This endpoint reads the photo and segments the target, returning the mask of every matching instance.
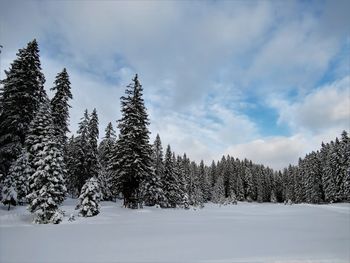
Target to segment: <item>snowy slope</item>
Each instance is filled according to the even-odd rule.
[[[350,262],[350,204],[318,205],[295,205],[240,203],[236,206],[219,206],[211,204],[202,209],[194,210],[145,208],[141,210],[133,210],[122,208],[120,203],[103,202],[101,213],[93,218],[78,218],[73,222],[68,222],[69,213],[78,213],[74,210],[77,200],[68,199],[63,208],[68,214],[61,225],[31,225],[31,216],[24,207],[18,207],[8,212],[2,205],[0,209],[0,262],[36,262],[158,262],[310,262]]]

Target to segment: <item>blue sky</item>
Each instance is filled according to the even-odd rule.
[[[4,46],[1,56],[1,70],[8,68],[17,50],[36,37],[40,44],[42,66],[47,80],[46,87],[51,88],[56,73],[66,66],[71,77],[73,97],[71,115],[71,130],[75,131],[85,108],[92,110],[95,106],[99,114],[101,137],[108,121],[115,122],[120,116],[119,98],[134,74],[138,73],[144,88],[145,99],[151,122],[151,141],[159,133],[164,145],[169,143],[178,154],[185,152],[196,161],[203,159],[209,164],[212,159],[219,160],[222,154],[229,154],[239,158],[247,157],[254,161],[279,169],[291,163],[296,163],[299,157],[312,150],[318,149],[321,142],[333,139],[345,129],[349,131],[350,109],[349,58],[350,38],[349,34],[350,22],[346,11],[350,9],[349,1],[332,1],[124,1],[2,1],[0,12],[0,43]]]

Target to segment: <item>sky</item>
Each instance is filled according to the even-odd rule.
[[[100,122],[100,138],[104,137],[104,129],[109,121],[115,126],[120,116],[120,98],[136,72],[144,89],[144,97],[150,120],[151,143],[159,132],[164,149],[168,143],[177,154],[185,153],[193,160],[210,164],[212,160],[219,160],[223,154],[242,159],[247,158],[259,163],[278,169],[297,163],[298,158],[313,150],[318,150],[322,141],[327,142],[340,135],[343,130],[350,131],[350,17],[347,12],[350,8],[350,1],[127,1],[13,1],[1,0],[0,9],[1,78],[16,56],[16,52],[34,38],[38,40],[42,67],[46,80],[45,86],[48,93],[58,72],[66,67],[70,77],[73,96],[69,129],[74,133],[85,108],[91,112],[96,107]]]

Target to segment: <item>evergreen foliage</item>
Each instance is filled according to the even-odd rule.
[[[53,88],[51,90],[56,92],[54,96],[51,101],[51,106],[54,126],[55,134],[61,146],[65,146],[67,139],[66,133],[69,132],[68,126],[69,124],[69,108],[71,107],[68,103],[69,99],[73,98],[72,96],[70,83],[69,76],[65,68],[56,76]]]
[[[124,198],[124,205],[127,207],[137,208],[142,204],[141,193],[141,184],[147,176],[153,173],[152,160],[151,156],[152,150],[149,141],[149,133],[148,128],[149,122],[148,117],[142,96],[143,89],[136,74],[132,83],[126,87],[126,95],[121,98],[122,117],[119,121],[118,127],[120,131],[119,137],[113,151],[112,162],[110,168],[114,178],[116,191],[122,193]]]
[[[0,111],[0,174],[3,174],[5,178],[12,163],[19,155],[23,146],[28,129],[36,111],[46,95],[44,88],[45,77],[41,71],[41,66],[39,56],[39,48],[36,39],[29,42],[25,48],[18,50],[17,57],[11,64],[10,69],[5,71],[6,77],[1,81],[3,85],[0,91],[0,105],[4,110]]]
[[[42,103],[31,124],[29,131],[28,140],[31,146],[29,150],[32,154],[31,166],[33,173],[29,178],[29,187],[30,191],[27,196],[29,203],[28,210],[36,215],[35,222],[38,223],[59,223],[61,220],[61,213],[58,208],[65,198],[67,190],[65,186],[65,182],[63,177],[64,171],[63,158],[62,153],[55,139],[51,111],[48,99],[47,100]]]
[[[98,181],[95,177],[91,177],[93,178],[88,179],[81,189],[81,193],[79,197],[79,204],[77,205],[77,209],[81,209],[80,210],[79,214],[85,217],[91,217],[96,215],[99,214],[100,210],[99,202],[100,202],[102,196],[101,195],[100,187]]]

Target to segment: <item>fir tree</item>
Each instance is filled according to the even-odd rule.
[[[152,155],[155,173],[157,177],[162,178],[164,175],[164,169],[163,154],[163,150],[160,137],[158,133],[155,140],[155,142],[154,140]]]
[[[176,207],[176,203],[177,204],[179,199],[181,199],[178,181],[175,173],[174,170],[175,164],[174,166],[170,145],[168,145],[166,151],[164,169],[164,176],[162,181],[163,183],[165,196],[167,200],[168,204],[168,207]]]
[[[56,77],[53,88],[51,90],[56,92],[54,96],[51,101],[51,105],[55,134],[59,142],[62,147],[66,144],[67,138],[66,133],[69,132],[68,126],[69,124],[69,110],[70,106],[68,103],[69,99],[72,99],[72,96],[69,78],[68,74],[65,67]]]
[[[31,166],[34,172],[29,179],[29,184],[30,192],[27,196],[29,203],[28,210],[36,215],[35,222],[38,223],[58,223],[62,220],[62,215],[58,208],[65,198],[66,192],[65,182],[63,176],[64,172],[63,163],[63,157],[60,148],[55,140],[52,118],[49,102],[48,100],[43,102],[31,124],[28,137],[33,143],[30,150],[33,154],[33,158]]]
[[[148,117],[142,96],[143,89],[136,74],[132,84],[128,85],[126,91],[126,96],[121,97],[122,117],[119,121],[118,126],[120,130],[120,134],[113,152],[111,168],[113,175],[116,189],[123,194],[125,207],[131,207],[135,208],[139,207],[142,202],[141,197],[141,183],[146,176],[153,173],[151,154],[152,150],[149,141],[149,135],[148,126],[149,124]]]
[[[29,125],[33,118],[39,106],[45,96],[44,85],[45,79],[41,69],[38,45],[35,39],[28,43],[26,48],[20,49],[15,60],[8,71],[5,71],[6,76],[2,83],[3,85],[0,91],[0,102],[1,108],[5,109],[0,112],[0,173],[6,177],[9,168],[11,164],[17,157],[20,153],[25,140]]]
[[[222,176],[219,176],[217,179],[212,191],[212,202],[221,204],[224,203],[225,197],[224,180]]]
[[[98,159],[100,166],[98,173],[98,179],[101,189],[102,196],[103,200],[108,200],[110,201],[114,199],[114,195],[112,189],[112,178],[111,173],[108,169],[108,167],[114,146],[115,145],[116,135],[111,122],[109,122],[105,130],[105,136],[99,145],[98,150]]]
[[[151,206],[158,205],[162,207],[168,207],[168,201],[165,195],[164,191],[164,187],[163,180],[164,174],[163,155],[161,141],[159,135],[157,134],[155,141],[153,145],[152,157],[153,163],[153,173],[147,174],[142,183],[142,194],[144,201],[147,206]]]
[[[101,195],[100,188],[98,181],[95,177],[91,177],[93,178],[88,179],[86,183],[82,186],[81,193],[79,197],[79,204],[77,205],[77,209],[80,209],[80,214],[85,217],[91,217],[96,215],[99,214],[99,210],[100,208],[99,203],[101,199]]]
[[[17,199],[19,204],[22,204],[26,202],[26,197],[28,193],[28,187],[29,189],[28,181],[30,174],[31,171],[28,160],[28,154],[26,150],[22,148],[22,151],[18,158],[12,164],[9,171],[9,176],[15,181],[15,185],[17,194]]]
[[[111,158],[112,151],[116,142],[116,134],[114,130],[111,122],[109,122],[105,130],[105,135],[101,142],[100,143],[98,149],[98,158],[100,165],[106,169],[107,169],[109,163],[109,159]]]
[[[8,206],[8,210],[10,210],[10,206],[16,206],[18,202],[17,198],[17,194],[16,183],[15,179],[12,173],[11,172],[7,178],[6,178],[4,182],[4,186],[2,190],[2,202],[3,204]]]
[[[253,199],[254,194],[253,193],[253,178],[251,170],[249,167],[245,167],[245,171],[246,187],[246,197],[247,201],[251,202]]]
[[[89,169],[88,159],[88,155],[91,148],[89,143],[89,126],[90,118],[87,110],[85,110],[84,115],[79,123],[79,127],[77,132],[78,136],[76,138],[74,143],[76,148],[75,157],[76,158],[73,169],[74,173],[73,177],[76,184],[75,188],[76,188],[78,193],[80,193],[82,187],[85,183],[91,176]]]
[[[98,158],[97,143],[99,135],[98,122],[98,117],[96,109],[94,109],[90,117],[90,119],[88,123],[88,146],[89,146],[86,153],[86,158],[88,174],[88,178],[95,177],[97,178],[99,167],[98,162]]]

